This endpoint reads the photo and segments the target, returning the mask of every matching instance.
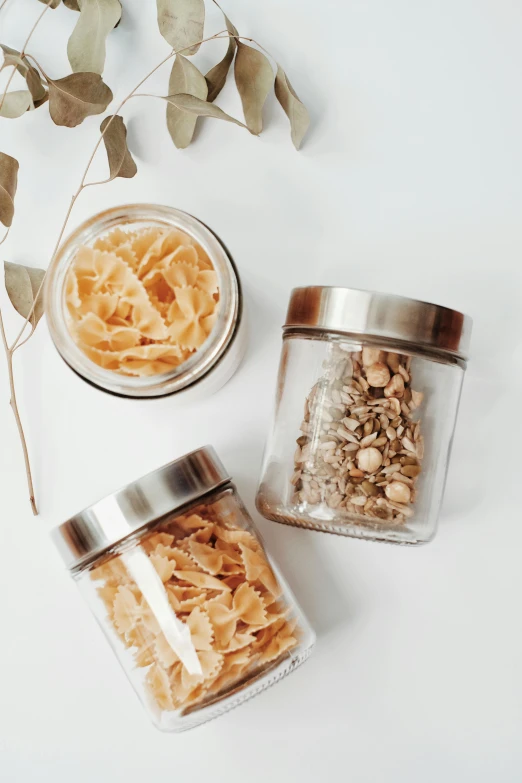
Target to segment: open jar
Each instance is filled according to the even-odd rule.
[[[81,377],[94,386],[120,396],[144,398],[176,394],[177,399],[211,394],[226,383],[237,369],[246,349],[247,339],[240,280],[232,258],[217,236],[195,217],[174,208],[148,204],[133,204],[110,209],[94,216],[78,227],[62,245],[49,268],[44,292],[46,312],[50,334],[62,358]]]
[[[470,337],[471,320],[459,312],[428,303],[385,294],[343,288],[309,287],[293,289],[285,323],[274,420],[266,448],[256,504],[261,514],[274,521],[349,536],[407,544],[418,544],[430,541],[435,534],[443,493]]]
[[[271,685],[303,663],[311,652],[316,637],[276,566],[268,556],[249,515],[227,473],[211,447],[203,447],[147,475],[80,512],[53,531],[53,536],[66,564],[108,638],[134,688],[159,730],[184,731],[224,713]]]

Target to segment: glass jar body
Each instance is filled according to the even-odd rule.
[[[442,498],[464,371],[462,361],[451,358],[446,359],[385,341],[380,344],[370,337],[353,339],[326,332],[296,331],[285,333],[279,372],[274,420],[266,447],[256,505],[262,515],[274,521],[349,536],[407,544],[418,544],[430,541],[435,534]]]
[[[267,555],[257,532],[233,485],[229,484],[181,514],[177,512],[123,544],[108,558],[100,559],[76,576],[79,586],[111,644],[130,681],[154,723],[160,730],[179,732],[201,724],[233,708],[274,683],[306,660],[313,647],[315,636],[279,571]],[[190,675],[167,640],[165,598],[171,612],[189,628],[192,641],[201,665],[202,675]],[[162,596],[154,596],[148,580],[157,582],[160,578]]]
[[[82,224],[66,239],[49,267],[44,291],[45,310],[52,339],[62,358],[78,375],[92,385],[107,392],[126,397],[147,398],[175,395],[177,400],[190,400],[213,393],[230,379],[239,366],[247,347],[247,333],[239,274],[228,252],[216,235],[195,217],[174,208],[150,204],[130,204],[110,209],[94,216]],[[215,323],[207,339],[197,351],[180,365],[164,373],[133,377],[103,367],[90,360],[75,341],[71,333],[71,319],[67,305],[68,273],[80,247],[103,247],[111,252],[111,239],[120,229],[136,236],[150,230],[183,232],[201,251],[217,273],[219,300]],[[122,253],[123,260],[129,257]]]

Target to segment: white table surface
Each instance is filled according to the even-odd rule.
[[[300,155],[290,145],[285,117],[273,98],[266,107],[266,132],[257,140],[239,128],[207,121],[190,149],[177,152],[167,135],[162,102],[135,100],[124,111],[139,176],[85,192],[74,211],[70,228],[99,209],[139,200],[175,205],[200,217],[222,237],[238,262],[245,288],[252,335],[247,359],[233,380],[211,399],[181,408],[172,398],[153,403],[114,399],[88,387],[68,370],[53,348],[44,322],[16,360],[19,399],[28,436],[41,516],[34,520],[28,506],[19,444],[9,408],[4,361],[0,361],[0,574],[2,621],[0,652],[0,778],[7,783],[153,781],[251,783],[328,780],[389,783],[514,783],[522,778],[521,484],[522,100],[521,4],[506,0],[442,0],[436,3],[378,0],[226,1],[227,12],[243,34],[253,34],[283,62],[297,91],[310,107],[314,125]],[[49,540],[49,529],[71,514],[128,481],[208,441],[215,445],[252,510],[280,350],[280,329],[290,287],[310,282],[376,288],[438,302],[464,310],[474,318],[473,350],[466,379],[439,533],[432,544],[412,550],[293,530],[255,518],[319,635],[311,660],[283,682],[220,719],[184,735],[164,735],[153,729]],[[46,266],[70,197],[96,138],[100,118],[91,118],[75,130],[55,127],[45,107],[16,121],[2,120],[0,148],[21,160],[16,220],[1,257],[12,261]],[[124,0],[124,19],[109,41],[106,76],[118,99],[169,49],[156,30],[154,3]],[[52,76],[67,74],[66,40],[77,16],[64,8],[46,14],[30,48]],[[41,6],[34,0],[10,0],[0,15],[1,40],[19,47]],[[2,287],[0,298],[10,334],[20,326]],[[231,84],[219,103],[239,117],[239,102]],[[199,54],[196,61],[206,71],[224,43]],[[166,95],[167,71],[150,86]],[[212,13],[209,27],[221,29],[219,15]]]

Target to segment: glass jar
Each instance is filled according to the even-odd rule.
[[[98,388],[121,396],[144,398],[177,394],[177,399],[212,394],[229,380],[238,367],[246,350],[247,340],[241,288],[238,272],[228,251],[215,234],[195,217],[171,207],[146,204],[133,204],[113,208],[93,216],[78,227],[63,244],[49,267],[44,292],[45,308],[50,334],[57,349],[64,360],[80,377]],[[117,228],[130,232],[140,232],[153,228],[164,229],[179,229],[202,248],[217,274],[220,299],[215,323],[206,341],[191,357],[173,369],[163,373],[141,377],[128,376],[100,366],[89,358],[74,340],[71,331],[71,318],[66,304],[67,274],[79,248],[101,242]]]
[[[256,506],[262,515],[277,522],[355,537],[405,544],[418,544],[430,541],[435,533],[442,499],[470,337],[471,320],[460,313],[440,306],[386,294],[331,287],[306,287],[293,290],[285,324],[274,420],[265,453]]]
[[[210,446],[193,452],[149,474],[77,514],[52,532],[63,558],[109,640],[135,690],[158,728],[167,731],[182,731],[212,719],[247,700],[285,676],[307,659],[316,638],[278,569],[268,555],[248,513],[226,471]]]

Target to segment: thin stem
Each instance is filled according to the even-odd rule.
[[[103,139],[114,118],[142,85],[162,66],[173,57],[177,54],[196,45],[199,45],[208,41],[224,37],[228,38],[231,37],[227,30],[223,30],[215,34],[184,48],[177,51],[173,51],[151,70],[133,89],[120,103],[112,115],[104,129],[101,133],[89,158],[79,186],[77,190],[72,197],[66,216],[52,254],[50,264],[53,261],[60,245],[64,233],[72,210],[78,197],[84,189],[94,183],[85,183],[91,165]],[[26,327],[31,318],[38,299],[40,297],[45,280],[45,275],[34,298],[32,306],[20,331],[11,346],[10,351],[15,350]]]
[[[0,12],[1,12],[8,1],[9,0],[3,0],[2,4],[0,6]]]
[[[20,53],[20,57],[23,58],[27,46],[36,28],[43,16],[49,8],[52,0],[49,0],[37,18],[30,31],[23,45]],[[13,78],[16,71],[16,66],[13,66],[13,70],[12,70],[3,93],[0,99],[0,111]],[[5,2],[6,0],[4,2],[0,8],[0,12]]]
[[[0,331],[6,354],[10,389],[10,404],[15,418],[22,447],[25,465],[30,504],[34,515],[38,515],[38,511],[35,500],[35,495],[28,452],[26,440],[16,400],[16,395],[14,382],[13,363],[13,353],[8,347],[6,335],[1,310],[0,312]]]

